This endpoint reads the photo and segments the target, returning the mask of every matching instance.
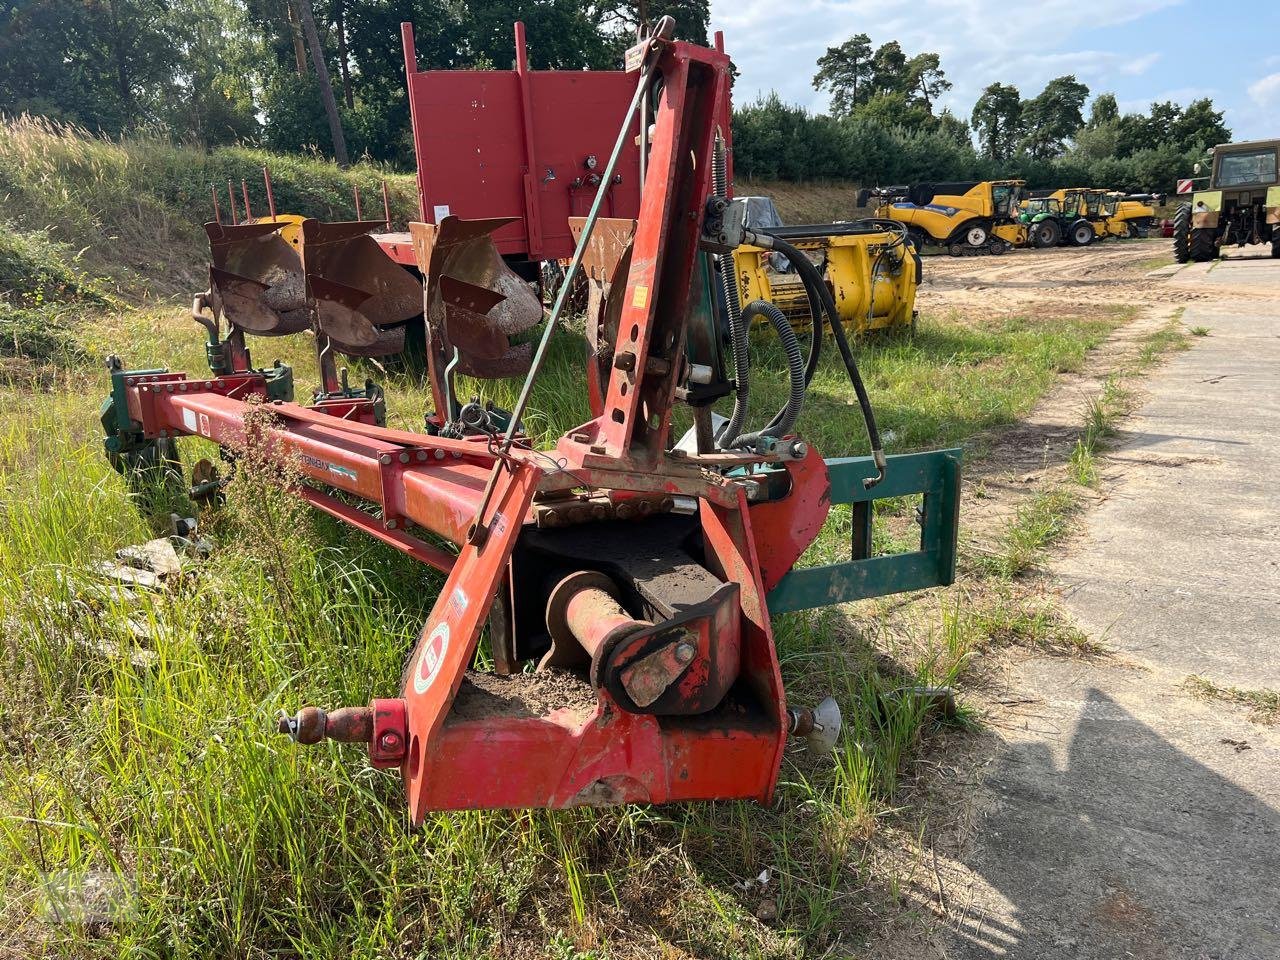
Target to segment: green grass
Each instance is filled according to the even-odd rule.
[[[151,225],[197,212],[201,194],[176,189],[187,163],[253,165],[260,156],[238,151],[202,160],[164,143],[107,144],[25,122],[0,128],[0,172],[28,203],[42,182],[83,186],[47,197],[20,219],[7,202],[2,215],[19,226],[23,278],[48,267],[44,304],[75,315],[60,335],[69,349],[38,358],[58,371],[35,397],[22,376],[0,377],[0,866],[8,885],[0,910],[0,950],[73,956],[330,957],[840,957],[858,952],[882,887],[894,884],[873,855],[879,831],[909,795],[914,759],[941,719],[903,689],[960,682],[981,643],[1071,644],[1064,627],[1011,592],[995,600],[946,591],[921,600],[924,615],[903,638],[875,603],[780,617],[773,626],[789,697],[801,704],[836,695],[847,726],[833,757],[788,751],[774,806],[733,803],[599,810],[437,814],[410,830],[397,775],[371,769],[357,748],[294,748],[271,732],[279,706],[361,704],[395,692],[401,667],[441,583],[439,576],[325,518],[302,511],[253,469],[240,473],[222,510],[201,519],[217,550],[167,593],[112,596],[95,589],[95,564],[156,532],[172,504],[134,497],[101,457],[97,410],[107,376],[88,362],[118,351],[129,365],[203,370],[203,344],[180,301],[129,308],[115,291],[149,275],[127,263],[105,276],[93,251],[76,257],[85,232],[136,240],[122,177],[155,181],[137,207]],[[955,444],[1023,417],[1061,372],[1080,369],[1087,351],[1126,318],[1119,313],[1047,322],[1018,318],[973,325],[952,317],[924,317],[916,339],[871,338],[857,351],[890,452]],[[866,440],[836,351],[826,349],[801,430],[828,457],[866,452]],[[581,385],[582,339],[572,330],[558,333],[527,424],[544,441],[589,417]],[[46,922],[50,877],[111,876],[115,904],[94,924]],[[1006,576],[1015,577],[1057,533],[1049,501],[1028,506],[1021,531],[1009,534]],[[785,365],[774,341],[756,338],[752,422],[767,419],[782,402]],[[419,428],[428,396],[416,375],[352,366],[387,383],[392,425]],[[915,532],[910,501],[886,502],[877,513],[876,549],[906,550]],[[254,343],[259,362],[279,358],[295,366],[301,394],[315,381],[315,364],[302,337]],[[848,555],[849,512],[839,507],[805,560],[822,563]],[[299,189],[315,174],[321,199],[347,181],[325,164],[294,160]],[[496,402],[509,405],[518,384],[488,386]],[[211,448],[184,440],[188,465]],[[745,884],[768,867],[772,879],[763,891]],[[271,160],[279,184],[290,163]],[[26,150],[17,172],[3,160]]]
[[[1249,709],[1251,719],[1261,724],[1272,725],[1280,722],[1280,692],[1268,689],[1252,690],[1220,685],[1198,675],[1192,675],[1185,680],[1184,686],[1191,694],[1201,699],[1216,702],[1229,703],[1245,707]]]
[[[204,287],[203,265],[207,244],[201,224],[213,218],[210,184],[217,186],[223,219],[230,220],[226,181],[233,181],[237,208],[241,208],[241,180],[247,181],[254,215],[267,214],[261,167],[270,164],[277,210],[330,219],[356,219],[352,186],[359,185],[365,217],[382,217],[380,182],[387,180],[394,220],[401,225],[417,211],[414,178],[360,162],[345,172],[324,160],[271,154],[243,147],[228,147],[206,152],[158,137],[136,137],[118,141],[99,138],[77,128],[34,117],[0,118],[0,223],[33,233],[47,230],[52,240],[81,252],[89,270],[109,275],[113,284],[134,296],[184,294]]]
[[[125,916],[102,930],[112,953],[141,954],[178,941],[177,955],[482,956],[524,945],[564,955],[648,956],[640,941],[706,957],[817,955],[862,936],[855,904],[875,878],[866,852],[882,815],[897,802],[904,765],[938,719],[895,689],[954,682],[966,668],[973,634],[967,610],[948,607],[896,656],[855,608],[781,617],[774,626],[789,693],[798,703],[836,694],[849,724],[834,758],[789,754],[774,808],[732,803],[650,810],[441,814],[408,831],[397,777],[370,769],[354,748],[293,748],[270,734],[273,714],[282,704],[360,704],[391,692],[440,579],[337,525],[273,499],[270,485],[245,480],[206,528],[221,546],[186,584],[169,594],[103,602],[86,597],[94,563],[153,533],[100,455],[95,409],[106,375],[73,366],[70,386],[33,403],[19,390],[0,391],[0,517],[0,596],[5,618],[5,665],[1,673],[0,862],[14,893],[0,910],[0,936],[37,939],[48,949],[82,955],[99,949],[86,930],[37,923],[42,877],[57,869],[118,874],[137,892]],[[953,443],[1024,414],[1060,370],[1076,368],[1114,318],[1038,325],[1027,320],[976,327],[927,318],[916,340],[872,340],[859,353],[891,450]],[[86,355],[126,342],[128,363],[200,370],[202,347],[196,329],[178,307],[108,312],[79,334]],[[834,351],[827,351],[804,431],[828,456],[861,452],[866,444]],[[556,337],[547,376],[535,393],[531,426],[545,438],[587,418],[577,385],[582,341],[570,331]],[[392,423],[419,425],[427,396],[416,379],[396,374],[389,385]],[[760,411],[781,402],[781,359],[771,341],[757,342]],[[877,520],[879,548],[902,549],[912,535],[911,504],[887,503]],[[768,924],[755,919],[756,902],[735,884],[770,867],[779,920]],[[834,559],[847,551],[847,511],[839,510],[809,554],[811,560]],[[261,344],[297,367],[300,383],[315,380],[304,339]],[[144,641],[121,629],[126,618],[146,626]],[[133,664],[139,645],[153,655],[147,667]],[[508,401],[516,385],[500,384],[495,397]]]

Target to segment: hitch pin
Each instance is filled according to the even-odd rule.
[[[407,717],[405,701],[399,699],[374,700],[370,706],[340,708],[330,711],[314,706],[303,706],[294,717],[282,709],[277,713],[277,731],[297,743],[307,745],[317,744],[326,739],[344,743],[367,743],[371,760],[378,767],[399,766],[407,753]]]

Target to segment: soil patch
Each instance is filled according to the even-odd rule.
[[[493,717],[518,718],[544,718],[557,710],[566,709],[577,719],[586,720],[596,708],[598,698],[589,683],[570,672],[551,668],[544,671],[503,676],[481,671],[468,671],[453,702],[450,718],[458,720],[480,720]]]

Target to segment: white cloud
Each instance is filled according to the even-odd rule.
[[[1248,87],[1248,93],[1252,100],[1260,107],[1280,106],[1280,71],[1263,77]]]
[[[1120,68],[1121,72],[1133,76],[1137,76],[1145,73],[1151,69],[1159,60],[1161,55],[1159,52],[1152,52],[1144,56],[1130,60]]]
[[[1143,74],[1157,62],[1160,54],[1062,49],[1076,33],[1116,28],[1117,45],[1131,49],[1142,44],[1123,32],[1124,24],[1179,4],[1182,0],[1136,0],[1120,5],[1111,0],[1042,0],[1036,3],[1018,3],[1007,0],[919,0],[906,6],[899,0],[796,0],[784,5],[772,0],[712,0],[712,25],[725,31],[727,49],[742,73],[736,96],[742,102],[775,88],[784,99],[824,110],[827,99],[810,87],[817,57],[857,32],[867,33],[875,44],[898,39],[908,54],[936,50],[955,88],[942,102],[965,115],[983,87],[994,81],[1016,84],[1024,95],[1035,95],[1049,79],[1070,72],[1097,91],[1118,77]]]

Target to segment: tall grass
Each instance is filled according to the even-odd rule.
[[[106,378],[83,371],[41,404],[0,389],[0,595],[5,637],[0,683],[0,868],[12,881],[0,915],[0,944],[72,954],[343,957],[513,955],[771,957],[841,953],[859,940],[863,915],[851,908],[876,881],[867,851],[883,813],[898,802],[904,765],[935,723],[922,702],[893,694],[904,686],[951,682],[967,663],[967,635],[947,627],[948,605],[920,645],[900,650],[855,608],[780,617],[774,627],[789,694],[799,703],[834,693],[848,725],[834,757],[789,751],[775,807],[733,803],[601,811],[438,814],[410,830],[397,776],[371,769],[356,748],[295,748],[271,735],[274,710],[303,703],[356,704],[390,693],[440,581],[436,575],[330,522],[273,501],[270,484],[246,483],[204,527],[220,546],[181,586],[159,595],[101,596],[94,565],[153,532],[99,452],[94,411]],[[1014,419],[1113,322],[1105,318],[1040,329],[1026,322],[974,328],[927,321],[916,341],[873,340],[859,353],[893,450],[956,442],[985,427]],[[125,341],[128,362],[200,369],[201,339],[177,307],[106,315],[84,334],[95,349]],[[834,350],[827,351],[804,430],[828,456],[861,452],[866,443]],[[545,439],[587,418],[580,391],[581,339],[560,333],[529,424]],[[49,877],[113,877],[120,905],[89,925],[48,922]],[[755,343],[761,416],[782,401],[782,362],[770,340]],[[393,423],[419,425],[427,394],[415,379],[396,375],[389,391]],[[882,512],[880,546],[898,550],[910,539],[911,509],[904,501]],[[838,516],[810,553],[817,563],[846,555],[848,542]],[[305,383],[315,379],[304,339],[272,342]],[[743,887],[768,867],[768,887]],[[514,385],[489,390],[501,403]],[[209,453],[193,440],[187,458]]]
[[[380,182],[387,180],[394,220],[401,225],[417,212],[414,179],[363,163],[344,171],[324,160],[271,154],[243,147],[226,147],[207,152],[160,137],[134,136],[120,141],[97,136],[77,127],[26,115],[0,119],[0,218],[28,231],[48,230],[53,239],[85,252],[87,263],[129,292],[186,293],[203,286],[202,265],[208,257],[202,224],[213,218],[210,184],[217,188],[224,219],[229,219],[227,181],[233,181],[236,207],[242,207],[240,184],[247,180],[255,216],[268,212],[260,167],[270,164],[277,209],[328,219],[355,219],[352,185],[359,185],[365,216],[382,217]]]
[[[731,803],[593,811],[437,814],[410,830],[397,776],[370,768],[358,749],[330,745],[298,750],[271,733],[279,706],[357,704],[394,693],[402,665],[440,584],[439,576],[325,518],[298,511],[268,483],[240,477],[223,511],[200,518],[217,549],[176,587],[156,594],[107,589],[95,567],[122,546],[149,538],[157,528],[102,458],[96,415],[106,376],[56,356],[59,374],[36,399],[26,385],[0,377],[0,866],[8,885],[0,909],[0,953],[180,957],[744,957],[847,956],[857,951],[878,877],[871,854],[880,824],[901,801],[913,757],[936,723],[925,702],[897,693],[906,687],[951,683],[965,671],[980,624],[953,598],[926,601],[930,617],[909,645],[883,630],[874,604],[779,617],[773,626],[789,695],[802,704],[832,693],[840,701],[848,727],[833,757],[788,750],[774,806]],[[25,118],[0,123],[0,185],[4,217],[96,282],[103,296],[163,274],[153,290],[186,294],[204,284],[196,270],[207,181],[254,176],[265,156],[236,148],[207,155],[158,140],[116,143]],[[926,318],[915,340],[872,338],[858,352],[891,452],[956,443],[1018,418],[1122,318],[1107,315],[1041,324],[1025,319],[973,325]],[[180,304],[128,309],[108,298],[68,331],[81,357],[120,352],[129,365],[201,370],[202,340]],[[801,430],[828,457],[866,452],[866,442],[843,368],[830,348],[819,368]],[[559,332],[526,425],[543,442],[587,419],[579,334]],[[342,217],[353,178],[371,195],[380,170],[342,172],[317,161],[270,158],[280,206]],[[773,340],[755,339],[752,421],[764,422],[785,399],[785,363]],[[391,424],[419,428],[428,397],[417,377],[355,364],[357,374],[387,381]],[[886,503],[877,516],[877,548],[906,549],[914,532],[911,503]],[[300,386],[316,382],[306,337],[254,343],[258,358],[293,363]],[[805,561],[828,562],[848,555],[848,512],[838,509]],[[91,880],[110,895],[83,896],[79,915],[50,914],[54,888],[86,891]],[[486,395],[509,406],[517,384],[486,384]],[[187,462],[212,450],[185,440]],[[410,185],[392,180],[402,212]]]

